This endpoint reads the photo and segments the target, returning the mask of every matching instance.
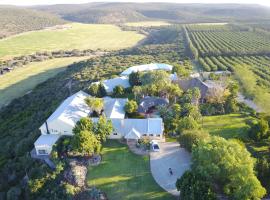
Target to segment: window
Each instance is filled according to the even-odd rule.
[[[113,133],[113,135],[117,135],[117,133]]]
[[[153,134],[150,134],[150,136],[153,136]]]
[[[157,137],[160,137],[160,134],[157,134]]]
[[[143,134],[143,136],[147,136],[147,134]]]
[[[46,150],[38,150],[38,154],[45,155],[47,155],[48,154]]]

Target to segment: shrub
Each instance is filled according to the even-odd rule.
[[[179,140],[179,142],[181,146],[185,148],[190,152],[192,151],[192,147],[198,145],[198,144],[200,141],[209,139],[209,137],[210,137],[208,133],[200,130],[186,130],[180,135]]]
[[[259,122],[251,125],[251,128],[249,132],[249,137],[254,140],[257,141],[264,139],[269,137],[269,126],[267,121],[263,119],[259,120]]]
[[[198,175],[196,175],[191,171],[186,171],[182,176],[180,179],[177,179],[176,186],[178,191],[182,191],[180,193],[180,199],[183,200],[199,200],[197,199],[204,200],[213,200],[217,199],[216,195],[213,190],[211,183],[207,181]]]

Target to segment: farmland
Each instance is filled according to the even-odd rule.
[[[144,36],[133,31],[122,31],[119,27],[112,25],[101,25],[87,24],[71,23],[70,28],[51,30],[46,30],[30,32],[25,33],[14,36],[1,40],[0,41],[0,58],[8,58],[21,55],[28,55],[40,51],[70,50],[74,49],[78,49],[82,50],[87,49],[93,49],[116,50],[130,47],[137,44],[141,40],[145,37]]]
[[[70,58],[59,58],[37,63],[33,63],[28,65],[24,67],[18,68],[11,72],[0,77],[0,107],[10,102],[10,101],[23,95],[34,88],[39,84],[54,76],[58,73],[66,69],[66,66],[74,62],[86,59],[88,57],[74,57]]]
[[[203,71],[209,71],[228,70],[234,72],[234,78],[240,83],[241,89],[245,96],[252,100],[266,112],[270,112],[269,100],[270,96],[270,35],[265,32],[260,31],[256,31],[247,26],[233,25],[226,24],[228,25],[190,25],[185,27],[186,36],[192,54],[197,60]]]
[[[188,28],[190,38],[194,45],[197,49],[200,56],[235,55],[259,55],[264,54],[270,52],[270,36],[265,34],[251,31],[247,31],[231,30],[231,28],[227,26],[211,26],[207,29],[201,27],[195,26],[193,29],[192,26]]]

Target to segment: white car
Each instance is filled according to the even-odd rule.
[[[152,151],[159,152],[160,150],[160,148],[157,141],[153,140],[151,142]]]

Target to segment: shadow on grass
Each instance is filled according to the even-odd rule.
[[[19,97],[23,96],[35,88],[35,87],[49,79],[54,77],[55,76],[59,73],[65,71],[67,67],[65,67],[67,66],[59,68],[46,70],[46,71],[33,75],[30,76],[25,79],[18,82],[9,86],[4,89],[0,89],[0,108],[8,104],[13,100]]]
[[[150,169],[150,165],[149,156],[142,156],[136,155],[129,151],[127,146],[116,141],[110,140],[106,142],[102,151],[102,157],[103,159],[101,165],[94,167],[90,167],[88,173],[88,186],[95,186],[99,188],[105,192],[111,200],[119,200],[117,199],[126,200],[133,200],[138,199],[142,200],[146,199],[161,200],[170,200],[175,198],[169,194],[165,191],[158,185],[157,185],[152,176]]]

